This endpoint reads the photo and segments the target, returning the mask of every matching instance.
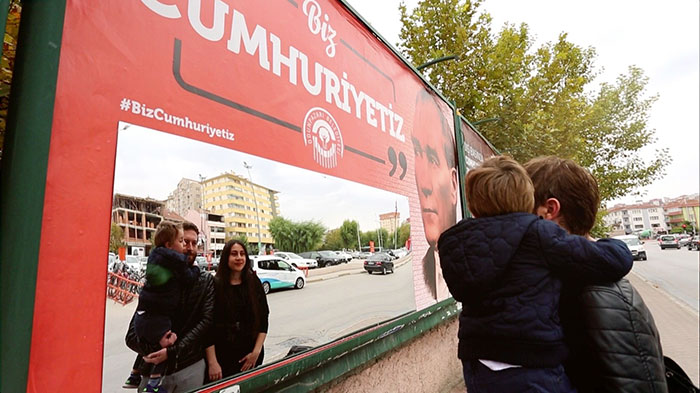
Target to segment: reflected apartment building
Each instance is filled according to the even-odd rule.
[[[275,217],[279,215],[278,191],[251,182],[242,176],[229,172],[202,181],[202,189],[205,209],[219,215],[223,216],[226,238],[239,238],[245,236],[249,244],[256,247],[259,240],[264,248],[270,248],[274,246],[274,241],[269,230],[269,222]]]
[[[184,218],[175,212],[168,209],[163,201],[135,196],[131,196],[117,193],[113,195],[112,212],[112,223],[116,224],[122,229],[123,235],[122,240],[126,248],[127,255],[136,255],[145,256],[149,254],[152,247],[152,238],[159,223],[164,220],[172,221],[178,223],[184,222]]]

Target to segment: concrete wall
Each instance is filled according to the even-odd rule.
[[[341,393],[352,392],[423,392],[430,393],[451,392],[456,385],[463,384],[461,364],[457,356],[457,342],[458,318],[453,318],[448,322],[434,327],[415,339],[354,371],[327,384],[315,390],[315,392]]]

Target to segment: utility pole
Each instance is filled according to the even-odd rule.
[[[202,238],[203,246],[202,245],[203,254],[206,256],[208,249],[208,238],[207,233],[208,229],[205,225],[205,219],[204,219],[206,215],[205,211],[204,190],[204,183],[205,177],[199,173],[200,187],[201,202],[200,211],[200,233],[203,234],[203,240]]]
[[[359,252],[363,251],[361,250],[362,246],[361,245],[361,241],[359,229],[359,221],[356,226],[357,237],[358,243],[358,252]]]
[[[264,255],[262,250],[261,233],[260,221],[259,210],[257,202],[257,198],[255,194],[254,184],[252,178],[250,170],[253,166],[248,164],[244,161],[243,163],[248,172],[251,189],[253,193],[254,201],[255,205],[257,222],[258,242],[258,255]]]

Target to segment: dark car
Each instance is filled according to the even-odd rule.
[[[317,260],[319,269],[328,265],[337,265],[344,261],[335,252],[331,251],[310,251],[298,254],[304,258],[313,259]]]
[[[380,272],[383,274],[387,274],[387,272],[394,273],[394,257],[388,254],[384,253],[375,253],[367,258],[364,262],[364,268],[370,275],[374,272]]]

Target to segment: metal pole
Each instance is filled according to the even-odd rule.
[[[420,71],[425,68],[434,64],[441,62],[455,59],[459,59],[459,55],[448,55],[442,57],[431,60],[416,67],[417,70]]]
[[[200,209],[200,232],[204,233],[203,246],[203,252],[205,256],[208,250],[208,237],[206,233],[206,229],[204,217],[205,217],[205,213],[204,190],[204,184],[203,184],[205,177],[200,174],[199,173],[200,185],[201,204]]]
[[[263,255],[262,248],[260,223],[259,210],[255,193],[254,185],[251,174],[250,170],[252,167],[252,165],[248,165],[245,161],[243,163],[248,172],[251,185],[251,189],[253,192],[254,201],[255,205],[257,222],[258,242],[258,255]]]

